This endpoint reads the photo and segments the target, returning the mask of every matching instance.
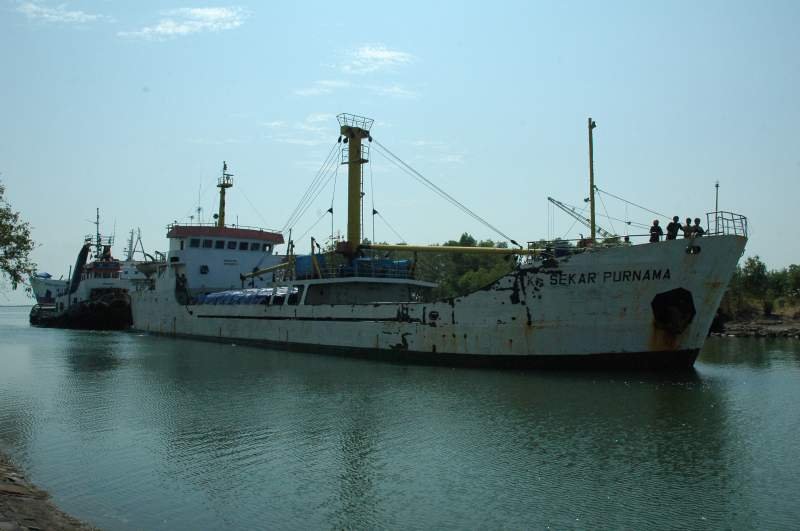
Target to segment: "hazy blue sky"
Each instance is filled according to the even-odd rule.
[[[668,215],[701,216],[714,208],[714,181],[721,181],[720,208],[749,215],[752,237],[745,254],[759,254],[772,268],[800,262],[797,240],[800,157],[800,2],[427,2],[211,3],[12,1],[0,2],[0,170],[9,201],[32,223],[38,247],[34,255],[42,270],[65,275],[99,205],[105,233],[116,227],[119,255],[128,229],[141,226],[147,249],[165,249],[165,224],[188,217],[200,200],[207,219],[216,209],[215,181],[225,158],[237,183],[229,196],[229,221],[282,228],[339,134],[335,114],[349,111],[374,118],[373,136],[507,234],[520,241],[587,232],[559,213],[550,228],[547,195],[578,206],[587,194],[586,117],[595,118],[596,176],[599,187]],[[427,243],[456,238],[464,230],[480,238],[499,238],[373,154],[375,207],[410,242]],[[296,226],[295,234],[304,232],[331,204],[331,185]],[[611,216],[649,223],[654,216],[606,199]],[[339,179],[334,222],[344,230],[343,179]],[[376,239],[394,241],[398,238],[378,219]],[[312,232],[322,239],[331,231],[328,217]],[[17,295],[1,295],[0,303],[23,300]]]

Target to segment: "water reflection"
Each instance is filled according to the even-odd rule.
[[[700,363],[734,365],[742,365],[753,368],[766,368],[790,365],[794,367],[800,367],[800,341],[789,338],[721,338],[715,337],[708,340],[699,359]]]
[[[798,450],[789,442],[798,418],[787,416],[786,402],[798,398],[799,372],[762,370],[797,360],[796,351],[785,352],[780,345],[763,345],[762,361],[753,362],[746,350],[704,352],[697,371],[685,373],[524,373],[406,366],[129,334],[63,333],[17,355],[32,361],[25,385],[13,385],[0,373],[0,410],[0,440],[13,447],[25,447],[38,478],[64,506],[106,528],[191,529],[223,525],[234,527],[656,527],[750,527],[767,522],[780,525],[786,515],[800,517],[800,513],[776,501],[776,486],[762,486],[763,476],[783,471],[785,491],[798,470]],[[769,380],[774,394],[760,401],[746,393],[765,395],[761,387],[741,383],[744,366],[748,382]],[[758,452],[779,440],[787,442],[766,456]],[[46,336],[19,334],[20,342],[35,342]]]

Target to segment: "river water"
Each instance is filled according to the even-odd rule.
[[[26,308],[0,308],[0,448],[66,511],[103,529],[193,530],[225,527],[257,529],[364,528],[796,528],[800,519],[800,342],[795,340],[710,339],[692,372],[679,374],[516,372],[408,366],[115,332],[92,332],[29,328]]]

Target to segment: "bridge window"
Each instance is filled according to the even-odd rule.
[[[225,245],[225,241],[223,240],[217,240],[215,243],[215,249],[224,249]]]
[[[280,288],[276,288],[274,294],[272,298],[271,305],[282,306],[285,300],[287,288],[284,287]]]
[[[272,249],[270,244],[263,244],[263,251],[266,252],[271,252]]]
[[[190,239],[190,247],[195,248],[201,247],[200,246],[200,240],[195,238],[191,238],[193,239]]]
[[[260,251],[261,249],[261,244],[256,242],[252,243],[251,242],[250,250],[253,251]]]
[[[292,305],[298,305],[301,299],[303,294],[304,286],[300,285],[302,286],[297,286],[290,288],[290,293],[288,297],[287,304]]]
[[[235,241],[228,241],[227,244],[227,249],[234,250],[237,248],[237,242]]]
[[[212,248],[213,242],[213,241],[209,239],[205,239],[204,241],[203,239],[202,246],[204,248]]]
[[[240,242],[239,245],[239,250],[247,250],[248,248],[248,242]]]

